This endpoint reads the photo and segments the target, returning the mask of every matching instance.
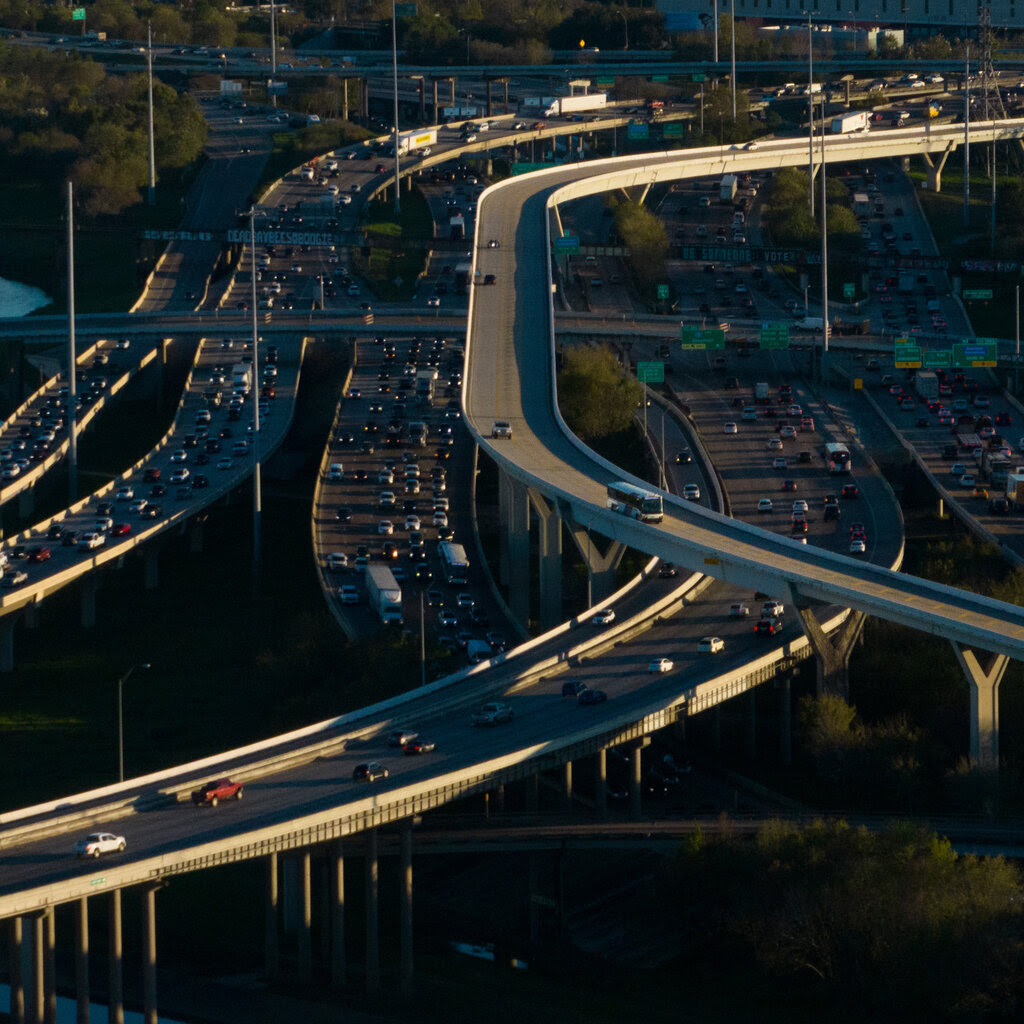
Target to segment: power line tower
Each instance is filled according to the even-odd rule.
[[[983,120],[1005,119],[1007,115],[999,89],[998,81],[994,69],[992,55],[994,39],[991,23],[991,7],[982,1],[979,5],[979,44],[981,51],[981,92],[980,101]]]

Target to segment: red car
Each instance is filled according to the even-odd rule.
[[[216,806],[222,800],[230,799],[241,800],[243,792],[243,785],[232,781],[228,778],[223,778],[204,785],[192,793],[191,798],[193,803],[200,806]]]
[[[161,477],[161,468],[147,468],[144,473],[144,481],[148,483],[158,482]]]
[[[771,636],[783,629],[782,624],[776,619],[770,618],[760,620],[755,624],[754,631],[756,635],[764,635]]]
[[[110,530],[110,536],[117,537],[128,535],[131,531],[131,525],[128,523],[116,523]]]
[[[28,561],[38,563],[49,560],[51,556],[51,549],[46,546],[37,546],[30,549],[28,553]]]
[[[845,499],[856,499],[859,495],[859,487],[855,484],[847,484],[843,486],[841,493],[841,497]]]

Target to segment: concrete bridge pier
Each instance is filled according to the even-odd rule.
[[[970,756],[972,764],[989,769],[997,769],[999,764],[998,741],[998,688],[1009,662],[1007,655],[993,655],[986,668],[982,666],[973,650],[953,640],[954,651],[970,686]]]
[[[778,681],[778,689],[780,697],[779,716],[779,753],[780,761],[785,767],[792,764],[791,715],[791,709],[792,701],[790,676],[786,673]]]
[[[19,493],[18,502],[19,515],[24,519],[34,514],[35,508],[35,486],[27,488]]]
[[[595,753],[596,764],[595,769],[595,809],[598,816],[602,818],[607,817],[607,753],[606,748],[602,748]]]
[[[617,570],[627,547],[618,541],[611,541],[605,553],[601,553],[588,530],[572,523],[570,531],[578,551],[588,570],[588,606],[593,607],[602,602],[616,590]]]
[[[527,813],[537,813],[539,804],[539,776],[536,774],[532,774],[525,780],[526,794],[525,804]]]
[[[25,606],[25,626],[29,629],[37,629],[39,626],[39,603],[35,601]]]
[[[346,975],[345,920],[345,892],[343,848],[340,839],[333,844],[330,855],[332,888],[331,929],[331,981],[334,986],[339,987],[345,985]]]
[[[502,555],[500,573],[501,581],[508,586],[510,608],[515,618],[524,625],[528,622],[530,606],[529,525],[529,490],[517,480],[502,471],[499,477],[499,505]]]
[[[109,1024],[124,1024],[123,987],[123,948],[122,925],[122,902],[120,889],[116,889],[111,892],[108,907],[108,953],[109,967],[108,1016]]]
[[[551,504],[539,493],[531,489],[529,493],[538,522],[539,588],[539,620],[542,631],[551,628],[562,621],[562,520],[555,506]]]
[[[849,695],[849,685],[848,670],[850,653],[863,627],[865,616],[862,612],[851,611],[845,623],[830,636],[825,634],[812,609],[804,602],[798,601],[791,591],[789,600],[799,613],[804,632],[815,655],[817,674],[817,684],[816,691],[819,696],[827,694],[837,696],[847,701]]]
[[[746,706],[746,731],[745,742],[747,759],[754,760],[757,756],[757,720],[756,697],[757,689],[755,688],[749,691],[745,698]]]
[[[633,820],[638,820],[642,815],[643,777],[642,770],[642,753],[644,748],[650,745],[650,737],[644,737],[631,749],[630,784],[630,813]]]
[[[0,625],[0,672],[9,673],[14,671],[14,624],[13,617],[7,617]]]
[[[96,597],[99,586],[96,570],[86,575],[81,584],[81,625],[84,630],[96,626]]]
[[[937,193],[941,191],[941,175],[948,157],[956,148],[956,143],[950,142],[942,153],[934,157],[927,151],[922,153],[923,158],[926,165],[928,174],[927,183],[928,190]]]
[[[308,847],[301,852],[299,859],[300,877],[300,917],[298,935],[299,978],[305,984],[310,983],[313,975],[312,964],[312,899],[311,876],[311,852]]]
[[[143,970],[143,1016],[144,1024],[158,1024],[157,995],[156,912],[156,891],[162,887],[162,883],[146,885],[143,895],[143,925],[142,930],[143,948],[142,952]]]
[[[80,897],[76,904],[75,921],[75,977],[76,999],[76,1024],[89,1024],[90,1016],[88,905],[88,897]]]
[[[25,998],[23,968],[24,938],[23,918],[19,916],[8,919],[8,946],[10,1001],[10,1020],[15,1024],[25,1024]]]
[[[412,989],[414,973],[413,936],[413,869],[412,864],[413,842],[412,823],[408,820],[401,824],[399,865],[400,905],[400,971],[401,987],[404,994],[409,995]]]
[[[269,980],[276,979],[280,972],[279,919],[279,906],[280,900],[279,883],[278,856],[274,851],[267,856],[267,888],[265,912],[264,973]]]
[[[194,520],[190,523],[188,535],[190,554],[199,554],[203,552],[204,548],[204,525],[202,521]]]
[[[567,760],[562,767],[563,806],[566,813],[571,813],[573,802],[573,761]]]
[[[367,992],[372,995],[379,995],[381,982],[380,971],[379,920],[379,873],[378,836],[376,828],[366,830],[366,849],[364,869],[365,897],[365,942],[366,948],[365,979]]]

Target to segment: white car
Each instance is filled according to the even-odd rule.
[[[190,470],[186,467],[179,467],[170,475],[170,482],[176,484],[181,484],[187,482],[190,476]]]
[[[780,438],[785,439],[793,439],[797,437],[797,431],[795,427],[791,425],[785,425],[780,428]]]
[[[74,844],[73,853],[78,857],[88,856],[96,858],[105,853],[123,852],[126,847],[126,842],[123,836],[107,832],[96,832],[88,835]]]
[[[692,501],[696,501],[700,499],[701,495],[699,486],[693,483],[684,485],[682,497],[686,500]]]
[[[959,479],[960,485],[964,487],[974,487],[976,483],[976,478],[974,473],[964,473]]]
[[[138,498],[131,501],[129,505],[129,511],[133,513],[138,513],[142,511],[148,503],[146,498]]]
[[[742,603],[735,603],[730,606],[730,618],[743,618],[749,616],[749,607]]]
[[[760,513],[769,513],[773,511],[773,501],[769,498],[762,498],[758,501],[757,510]]]
[[[862,540],[854,540],[850,542],[849,549],[849,554],[862,554],[866,553],[866,542]]]
[[[706,653],[715,654],[724,651],[724,640],[718,637],[711,636],[700,638],[697,647],[698,653]]]
[[[792,512],[797,513],[806,514],[809,510],[808,502],[803,499],[796,499],[792,505]]]
[[[332,570],[342,570],[348,567],[348,554],[335,552],[328,555],[328,568]]]
[[[188,457],[187,453],[184,449],[180,449],[173,452],[170,458],[171,463],[185,463]]]
[[[662,657],[651,661],[648,666],[648,673],[665,673],[670,672],[673,668],[673,663],[670,659]]]
[[[788,467],[788,462],[786,457],[778,457],[773,460],[772,469],[784,469]]]
[[[394,531],[394,524],[389,520],[385,519],[379,521],[377,531],[379,535],[392,535]]]
[[[512,425],[507,421],[497,420],[492,423],[492,438],[512,439]]]
[[[378,484],[387,484],[389,485],[394,483],[394,474],[392,470],[384,468],[378,472],[377,481]]]
[[[105,534],[98,532],[87,532],[80,537],[79,542],[79,546],[90,550],[95,549],[105,544]]]
[[[434,527],[443,528],[448,526],[448,518],[446,513],[442,511],[434,511],[432,519]]]
[[[406,517],[404,525],[405,530],[412,532],[413,531],[419,531],[421,528],[421,521],[419,517],[415,515],[410,515]]]
[[[352,202],[352,197],[347,194],[342,194],[337,197],[339,204],[344,205],[350,205]]]
[[[122,501],[131,501],[134,496],[134,492],[132,486],[126,485],[119,488],[116,494],[115,500],[119,502]]]
[[[783,445],[781,437],[773,437],[768,439],[766,446],[768,450],[783,450]]]
[[[781,618],[784,614],[785,608],[783,603],[775,600],[764,601],[761,611],[761,618]]]
[[[724,434],[738,434],[738,426],[734,421],[729,421],[724,424]]]
[[[592,618],[592,624],[597,625],[606,625],[615,622],[615,613],[613,609],[609,608],[598,611]]]

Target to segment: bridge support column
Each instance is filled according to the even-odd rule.
[[[88,629],[94,627],[96,623],[96,597],[99,585],[96,576],[96,571],[87,574],[80,584],[81,600],[81,628]]]
[[[972,764],[992,770],[997,769],[999,763],[998,740],[999,719],[998,688],[1008,664],[1008,656],[995,654],[984,669],[974,651],[954,641],[953,648],[970,687],[970,756]]]
[[[530,605],[529,524],[529,499],[528,490],[523,484],[503,472],[500,477],[500,497],[501,529],[506,566],[504,580],[508,587],[510,608],[515,618],[524,625],[528,622]]]
[[[199,554],[203,552],[204,548],[204,528],[202,523],[194,522],[190,524],[188,536],[189,538],[189,553],[194,554]],[[226,497],[230,498],[230,494]]]
[[[108,1017],[110,1024],[124,1024],[123,989],[123,941],[122,937],[121,890],[116,888],[110,895],[108,910],[108,948],[109,970]]]
[[[505,803],[505,787],[504,783],[499,783],[495,791],[495,813],[500,815],[505,813],[506,806]]]
[[[158,1024],[157,999],[157,972],[156,927],[156,892],[160,885],[150,885],[145,888],[143,895],[143,1017],[145,1024]]]
[[[751,689],[746,696],[746,754],[749,760],[754,760],[757,756],[757,726],[756,703],[756,689]]]
[[[38,1024],[44,1024],[44,1014],[46,1001],[44,935],[45,936],[47,911],[35,914],[32,918],[31,942],[32,982],[32,1020]]]
[[[638,745],[631,750],[630,795],[630,810],[631,816],[634,820],[639,819],[642,815],[642,745]]]
[[[407,996],[411,992],[414,973],[413,938],[413,869],[412,865],[413,837],[411,822],[404,822],[401,828],[400,837],[400,947],[400,973],[402,990]]]
[[[560,209],[557,203],[551,207],[551,215],[555,223],[556,228],[555,233],[555,237],[561,237],[565,234],[560,214]]]
[[[14,671],[14,624],[13,617],[8,617],[0,626],[0,672],[9,673]]]
[[[571,760],[567,760],[562,766],[563,784],[563,800],[564,808],[567,813],[571,813],[573,802],[573,764]]]
[[[56,980],[55,951],[56,942],[55,925],[55,909],[51,906],[43,915],[43,984],[44,988],[43,1017],[46,1024],[57,1024],[57,1003]]]
[[[35,486],[24,489],[19,493],[18,500],[18,504],[19,514],[23,519],[33,515],[35,510]]]
[[[144,586],[146,590],[155,590],[159,584],[159,551],[157,542],[153,542],[145,545],[144,556]]]
[[[530,497],[537,516],[539,531],[538,543],[539,565],[539,620],[542,631],[551,628],[562,621],[562,552],[561,533],[562,521],[555,506],[549,504],[540,493],[530,490]]]
[[[922,154],[928,173],[927,186],[928,190],[938,193],[941,189],[941,175],[948,157],[954,150],[955,146],[951,141],[943,152],[935,158],[928,151]]]
[[[37,629],[39,626],[39,612],[37,603],[31,603],[25,607],[25,626],[29,629]]]
[[[10,1018],[13,1024],[25,1024],[25,996],[23,970],[24,939],[23,918],[19,916],[8,919],[8,946],[10,993]]]
[[[379,909],[378,905],[379,887],[378,837],[376,829],[372,828],[366,831],[365,881],[366,949],[366,989],[372,995],[379,995],[380,987]]]
[[[298,937],[299,963],[299,977],[305,983],[312,981],[312,944],[311,937],[312,915],[311,870],[311,852],[307,847],[300,855],[301,916]]]
[[[792,764],[791,719],[791,681],[789,675],[784,675],[779,682],[780,707],[779,736],[779,754],[781,763],[786,767]]]
[[[850,653],[863,627],[865,614],[852,610],[843,626],[830,637],[824,633],[812,609],[805,605],[801,607],[797,600],[791,599],[792,605],[797,608],[805,634],[815,655],[817,671],[817,695],[834,695],[846,700],[849,695],[848,665]]]
[[[607,752],[604,747],[596,752],[595,777],[596,781],[595,792],[595,809],[598,816],[604,818],[607,814]]]
[[[332,891],[333,899],[331,911],[331,979],[333,985],[340,987],[345,984],[346,972],[345,927],[345,892],[343,848],[340,841],[335,841],[331,853],[332,875]]]
[[[278,976],[280,968],[279,947],[279,889],[278,856],[276,852],[272,852],[266,857],[267,869],[267,886],[265,910],[264,972],[267,978],[273,980]]]
[[[571,534],[578,550],[588,570],[588,605],[593,608],[612,594],[615,589],[617,570],[627,547],[618,541],[611,541],[607,551],[603,554],[599,551],[588,530],[573,523],[571,530]]]
[[[80,897],[76,904],[75,943],[76,1024],[90,1024],[89,952],[88,897]]]

